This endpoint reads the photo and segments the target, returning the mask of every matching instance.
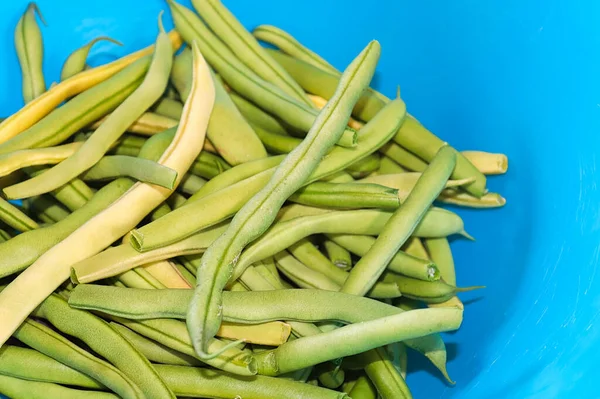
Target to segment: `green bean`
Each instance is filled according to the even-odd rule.
[[[225,171],[209,181],[196,193],[188,201],[193,202],[244,180],[279,165],[285,156],[281,156],[274,156],[249,162],[235,166]]]
[[[390,210],[398,209],[400,202],[398,195],[398,190],[382,186],[377,184],[343,183],[315,182],[299,190],[291,196],[289,200],[293,202],[305,205],[320,207],[328,207],[338,209],[369,208],[380,208]]]
[[[107,362],[93,355],[74,344],[50,328],[38,322],[28,319],[15,331],[14,336],[20,341],[42,353],[96,380],[123,398],[144,398],[140,388],[119,370]]]
[[[260,25],[253,30],[253,35],[259,40],[277,47],[282,51],[289,55],[327,71],[338,73],[340,72],[325,60],[317,54],[304,46],[291,35],[287,32],[277,27],[270,25]]]
[[[447,238],[430,238],[424,240],[425,246],[431,258],[436,264],[444,281],[448,284],[452,285],[456,285],[456,276],[453,258],[449,243]]]
[[[117,281],[129,288],[150,289],[162,289],[167,288],[159,282],[153,277],[146,273],[138,273],[137,270],[129,270],[117,276]]]
[[[211,29],[231,50],[239,60],[263,79],[273,84],[298,101],[301,101],[308,105],[312,105],[303,90],[276,61],[272,59],[253,36],[243,26],[229,10],[219,1],[210,0],[206,1],[193,0],[192,4]]]
[[[103,390],[107,388],[94,379],[65,365],[38,351],[22,347],[8,345],[0,348],[0,375],[2,375],[32,381],[45,382],[76,386],[92,389]]]
[[[178,188],[183,193],[190,195],[192,195],[199,191],[207,182],[206,180],[195,175],[188,173],[183,177]]]
[[[289,372],[330,360],[359,353],[398,341],[425,336],[433,333],[458,329],[462,321],[462,311],[454,308],[441,308],[437,309],[419,309],[358,324],[351,324],[329,332],[288,342],[271,351],[253,355],[257,365],[259,374],[268,375],[276,375]]]
[[[286,251],[278,252],[274,257],[279,271],[300,288],[311,289],[317,289],[327,291],[338,291],[341,286],[329,277],[317,270],[310,268]]]
[[[307,324],[299,322],[333,321],[343,323],[359,323],[400,313],[401,309],[370,299],[332,291],[295,289],[287,290],[271,286],[260,277],[250,280],[255,269],[251,267],[241,276],[245,285],[251,283],[251,289],[261,291],[247,292],[234,292],[224,291],[223,296],[223,317],[225,321],[240,323],[254,324],[278,320],[284,320],[306,336],[321,333],[318,329],[312,333]],[[94,285],[80,285],[75,287],[69,299],[69,303],[72,307],[101,312],[124,318],[139,320],[158,318],[174,318],[185,319],[187,308],[193,294],[187,290],[147,290],[125,289]],[[445,373],[446,354],[444,344],[439,335],[433,335],[405,341],[407,345],[423,354]],[[323,303],[329,304],[324,308]]]
[[[415,155],[411,153],[397,144],[393,142],[389,142],[379,150],[382,154],[388,157],[394,161],[402,167],[415,172],[422,172],[427,168],[427,163]]]
[[[384,279],[384,281],[396,283],[405,298],[414,299],[433,304],[445,302],[460,292],[465,292],[485,288],[482,286],[478,286],[463,288],[458,288],[448,284],[441,280],[435,281],[423,281],[399,275],[395,275],[388,273]]]
[[[12,238],[10,234],[4,230],[2,229],[0,229],[0,243],[6,242]]]
[[[282,135],[287,135],[287,132],[284,126],[278,120],[249,101],[234,92],[228,94],[245,119],[249,121],[255,130],[259,127],[270,132]]]
[[[174,59],[170,76],[170,81],[177,91],[183,102],[188,98],[190,93],[192,84],[192,77],[193,73],[192,68],[192,53],[190,47],[185,47]]]
[[[369,379],[365,376],[361,376],[351,388],[348,393],[352,398],[357,399],[377,399],[377,391]]]
[[[110,322],[110,326],[126,339],[141,353],[152,362],[165,364],[185,366],[200,366],[202,362],[192,357],[176,351],[166,346],[151,340],[140,335],[126,327],[114,322]]]
[[[421,176],[421,173],[416,173],[407,173],[391,174],[371,176],[357,181],[359,183],[366,183],[377,184],[396,189],[398,190],[398,198],[403,202],[413,189],[417,182]],[[457,188],[473,182],[474,181],[470,178],[458,180],[448,180],[444,186],[448,188]]]
[[[331,262],[336,266],[344,270],[349,270],[352,266],[352,260],[350,252],[345,248],[330,239],[324,239],[323,244],[324,250]]]
[[[177,175],[176,171],[170,168],[149,160],[133,157],[115,155],[102,157],[100,161],[81,175],[81,177],[84,181],[105,180],[113,179],[117,177],[126,176],[144,182],[157,185],[171,189],[173,189]]]
[[[179,121],[165,116],[150,112],[144,112],[125,128],[126,132],[135,133],[146,136],[151,136],[170,128],[175,127]],[[112,113],[98,120],[88,128],[92,130],[97,130],[107,119],[111,117]]]
[[[156,365],[157,370],[178,396],[185,397],[202,397],[227,398],[242,397],[246,399],[278,399],[282,398],[299,399],[309,398],[314,399],[344,399],[349,398],[346,394],[298,382],[263,376],[235,376],[216,370],[178,366]]]
[[[99,161],[124,132],[131,123],[140,116],[159,98],[167,84],[171,66],[173,50],[169,38],[160,25],[161,31],[156,42],[156,50],[147,73],[139,87],[119,105],[83,145],[70,157],[41,175],[24,182],[8,187],[3,190],[6,196],[10,198],[24,198],[44,193],[56,189],[90,168]]]
[[[305,132],[309,131],[316,120],[319,113],[308,100],[304,103],[297,100],[276,86],[262,79],[251,69],[244,65],[208,27],[190,10],[172,0],[168,0],[176,27],[188,43],[196,42],[209,62],[223,78],[235,91],[281,119],[290,125]],[[354,147],[356,143],[356,131],[346,128],[338,144],[347,147]]]
[[[208,249],[203,257],[199,272],[204,277],[199,279],[194,299],[191,303],[187,321],[196,353],[202,358],[211,356],[206,350],[207,342],[217,332],[220,322],[220,296],[235,266],[235,262],[246,245],[261,235],[274,220],[278,210],[289,196],[304,184],[314,171],[325,154],[339,140],[354,103],[364,88],[372,78],[379,55],[380,47],[377,42],[371,42],[346,70],[336,94],[321,113],[304,141],[283,160],[265,187],[256,194],[238,211],[228,228]]]
[[[478,198],[469,194],[452,189],[448,189],[443,191],[438,199],[441,202],[459,206],[475,208],[495,208],[504,206],[506,203],[506,199],[499,194],[495,193],[487,193]]]
[[[55,384],[44,382],[28,381],[17,378],[0,375],[0,393],[8,395],[14,399],[115,399],[119,397],[109,393],[74,389]]]
[[[43,41],[39,25],[37,23],[35,15],[37,13],[43,23],[46,24],[37,5],[31,1],[16,27],[15,32],[15,45],[22,73],[23,86],[22,87],[24,102],[28,103],[46,91],[46,86],[42,70],[43,56]]]
[[[366,364],[364,369],[367,375],[375,386],[380,396],[384,399],[412,399],[412,395],[405,381],[395,368],[384,348],[377,348],[374,350],[368,351],[359,355],[362,361]]]
[[[286,154],[290,152],[300,144],[302,140],[298,138],[268,131],[257,125],[251,125],[259,138],[262,142],[269,153],[274,154]]]
[[[307,92],[317,94],[325,98],[330,98],[335,89],[340,75],[329,72],[288,56],[278,51],[267,50]],[[437,152],[445,143],[419,123],[415,118],[409,115],[405,122],[394,138],[396,143],[426,161],[431,161]],[[486,177],[465,157],[459,153],[457,157],[457,166],[452,176],[453,179],[461,179],[475,176],[477,180],[464,188],[465,190],[478,198],[485,193]],[[354,110],[354,115],[367,122],[376,115],[390,99],[372,90],[366,90]]]
[[[331,389],[336,389],[340,387],[344,382],[345,378],[345,372],[339,367],[341,362],[327,362],[316,366],[314,371],[321,385],[326,388]]]
[[[322,181],[330,183],[348,183],[353,182],[355,181],[353,177],[348,173],[344,171],[341,171],[321,179]]]
[[[33,314],[38,317],[46,319],[61,331],[82,340],[94,351],[105,358],[117,367],[135,383],[142,391],[146,398],[160,398],[175,397],[160,378],[147,359],[142,355],[127,341],[102,320],[88,312],[71,308],[66,301],[52,293]]]
[[[205,230],[177,243],[154,250],[141,253],[135,250],[134,248],[127,244],[111,247],[95,255],[76,263],[72,266],[71,279],[79,284],[87,283],[101,279],[117,275],[138,266],[144,265],[153,262],[183,255],[203,253],[228,227],[227,223],[223,223]]]
[[[172,349],[197,359],[198,357],[194,350],[188,331],[184,322],[175,320],[163,319],[158,319],[139,321],[132,321],[112,316],[111,318],[141,335],[158,342]],[[209,344],[210,350],[222,352],[220,355],[212,359],[199,359],[203,362],[211,366],[240,376],[256,375],[256,366],[253,360],[246,352],[227,344],[218,339],[212,339]]]
[[[79,48],[69,55],[69,56],[65,61],[62,68],[60,76],[60,80],[63,81],[85,70],[87,59],[91,48],[97,43],[104,40],[120,46],[122,46],[122,43],[116,40],[106,36],[101,36],[91,40],[85,45]]]
[[[223,159],[216,155],[203,151],[202,151],[192,165],[189,172],[206,179],[211,179],[223,172],[231,168]]]
[[[236,278],[243,272],[244,268],[257,261],[272,255],[288,247],[303,238],[313,234],[343,234],[376,235],[380,234],[384,226],[391,217],[389,212],[373,210],[339,211],[320,210],[316,208],[320,212],[325,212],[317,215],[300,217],[277,223],[258,239],[248,246],[241,255],[236,265],[232,279]],[[431,208],[427,213],[414,232],[415,236],[428,237],[444,237],[455,233],[463,234],[464,227],[462,221],[458,215],[440,208]]]
[[[409,172],[407,170],[398,164],[390,158],[382,154],[380,160],[380,166],[378,170],[380,174],[397,174]]]
[[[274,172],[273,168],[234,184],[227,182],[225,187],[219,192],[205,198],[201,201],[192,201],[181,210],[177,210],[148,225],[132,231],[132,245],[137,249],[143,251],[166,245],[184,238],[206,227],[232,216],[249,198],[263,187]],[[353,149],[347,149],[337,146],[322,161],[306,183],[310,183],[340,171],[354,162],[374,152],[390,138],[398,128],[405,114],[405,107],[403,102],[398,99],[393,101],[375,118],[362,129],[357,147]],[[209,182],[196,195],[200,196],[204,190],[208,190]],[[194,214],[195,218],[190,218],[187,214]],[[214,211],[219,208],[219,212]]]
[[[150,63],[150,57],[144,57],[125,68],[112,77],[76,96],[65,104],[51,112],[37,123],[14,137],[0,144],[0,154],[6,154],[13,151],[31,148],[47,147],[59,144],[75,133],[114,109],[140,85]]]
[[[343,269],[336,266],[311,243],[308,239],[304,238],[290,246],[287,250],[296,258],[305,265],[314,270],[320,272],[338,284],[342,285],[348,275]]]
[[[441,276],[437,264],[429,260],[412,256],[402,251],[397,251],[391,259],[388,265],[388,269],[396,273],[402,274],[410,277],[429,281],[437,279]],[[361,257],[366,255],[375,242],[375,238],[368,236],[361,235],[329,234],[326,236],[335,243],[355,254]]]
[[[163,97],[157,101],[154,105],[152,109],[156,114],[168,117],[172,119],[179,120],[182,114],[183,110],[183,104],[179,101]],[[191,57],[190,60],[191,63]]]
[[[4,222],[4,223],[20,232],[24,232],[33,230],[39,227],[38,223],[37,223],[22,211],[18,208],[7,201],[1,198],[0,199],[0,221]]]
[[[443,147],[427,168],[403,204],[391,217],[386,223],[375,242],[369,250],[354,266],[342,287],[342,291],[357,295],[364,295],[377,281],[393,257],[404,243],[412,234],[426,214],[431,204],[443,189],[456,164],[456,154],[450,147]],[[436,278],[434,270],[430,278]]]
[[[66,184],[52,191],[50,194],[61,203],[66,206],[69,210],[74,211],[84,206],[94,195],[94,191],[81,180],[77,178],[72,180]],[[49,169],[42,167],[34,166],[25,168],[24,170],[28,175],[36,177]]]
[[[380,156],[377,154],[371,154],[371,155],[355,163],[347,168],[346,171],[355,179],[360,179],[365,177],[378,170],[380,166]]]

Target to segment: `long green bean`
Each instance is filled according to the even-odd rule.
[[[405,242],[417,228],[419,224],[426,214],[431,204],[443,189],[456,164],[456,154],[450,147],[443,147],[427,168],[403,204],[390,218],[386,223],[375,242],[369,250],[357,263],[350,272],[349,276],[342,287],[342,291],[357,295],[364,295],[379,278],[391,260]]]
[[[215,335],[220,323],[220,300],[221,292],[226,285],[237,259],[245,246],[254,239],[260,236],[271,224],[283,202],[309,178],[323,157],[341,136],[355,102],[372,78],[380,53],[380,45],[376,42],[371,42],[351,64],[344,74],[337,92],[319,116],[303,142],[283,160],[266,186],[251,198],[237,213],[228,228],[208,249],[203,257],[199,272],[204,277],[198,280],[195,297],[191,303],[187,321],[196,352],[201,358],[213,356],[206,352],[207,341]]]

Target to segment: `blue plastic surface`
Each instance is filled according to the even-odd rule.
[[[459,332],[447,335],[450,374],[458,381],[454,388],[446,384],[425,364],[411,357],[409,383],[417,398],[600,398],[595,384],[600,340],[600,286],[596,280],[596,269],[600,254],[600,199],[596,154],[600,141],[600,3],[596,1],[519,0],[389,1],[382,2],[305,0],[301,2],[224,0],[226,4],[249,28],[267,22],[284,28],[342,69],[370,39],[377,38],[384,47],[374,86],[391,96],[399,85],[410,112],[433,131],[459,149],[508,153],[511,166],[508,175],[490,179],[489,187],[509,199],[505,209],[494,211],[459,211],[477,242],[453,241],[460,285],[486,285],[488,289],[463,295],[467,305],[464,324]],[[45,45],[45,70],[48,84],[58,78],[61,64],[70,52],[98,35],[108,35],[125,43],[124,49],[103,42],[92,49],[94,65],[150,44],[156,36],[158,11],[168,8],[162,0],[106,0],[100,1],[44,0],[37,1],[49,25],[43,29]],[[0,18],[0,115],[8,115],[22,106],[20,76],[13,44],[13,31],[27,0],[4,1]],[[164,24],[172,27],[168,12]]]

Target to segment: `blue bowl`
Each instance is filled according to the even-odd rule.
[[[265,22],[283,27],[341,69],[374,37],[380,41],[384,50],[373,85],[391,97],[399,84],[410,112],[435,133],[461,150],[481,150],[507,153],[511,162],[508,175],[489,179],[490,190],[502,193],[509,201],[504,209],[491,211],[458,210],[477,242],[453,241],[459,285],[487,285],[487,289],[463,295],[466,305],[465,321],[460,331],[447,335],[450,374],[458,382],[453,388],[441,381],[438,374],[418,358],[410,358],[408,382],[417,398],[598,398],[594,376],[598,362],[600,285],[595,279],[600,250],[600,189],[595,151],[600,147],[600,2],[522,1],[408,1],[365,4],[354,0],[338,1],[306,0],[299,2],[227,0],[226,4],[249,28]],[[125,43],[123,48],[100,42],[92,51],[91,64],[101,64],[154,41],[159,10],[168,10],[163,0],[121,1],[38,0],[49,26],[42,28],[45,46],[45,71],[48,84],[58,79],[60,68],[67,54],[96,36],[108,35]],[[13,43],[13,30],[28,1],[3,2],[0,18],[0,115],[8,115],[22,107],[20,75]],[[172,25],[167,11],[164,25]]]

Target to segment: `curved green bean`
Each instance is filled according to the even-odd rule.
[[[324,70],[339,73],[339,71],[319,55],[304,46],[289,33],[277,27],[270,25],[260,25],[253,30],[253,35],[259,40],[275,46],[285,53],[293,57],[316,66]]]
[[[81,175],[82,180],[86,181],[103,180],[108,180],[124,176],[130,177],[139,181],[157,185],[171,189],[173,189],[177,176],[177,172],[172,169],[153,161],[135,157],[114,155],[112,156],[105,156],[91,168]]]
[[[263,79],[273,84],[297,100],[312,106],[304,91],[284,69],[274,60],[270,56],[252,35],[219,0],[192,0],[192,4],[211,29],[231,50],[239,60]]]
[[[79,48],[69,55],[65,61],[61,70],[60,80],[63,81],[86,69],[87,58],[92,47],[97,43],[101,41],[107,41],[117,45],[122,46],[122,43],[116,40],[106,36],[101,36],[91,40],[85,45]]]
[[[383,281],[396,283],[405,298],[419,300],[429,304],[433,304],[442,303],[447,301],[456,295],[456,293],[465,292],[485,288],[484,286],[476,286],[464,288],[458,288],[452,285],[447,284],[443,280],[431,281],[423,281],[391,273],[387,273],[384,277]]]
[[[3,191],[8,198],[24,198],[45,193],[61,186],[96,164],[125,131],[129,125],[145,112],[163,93],[167,84],[171,66],[173,49],[169,38],[162,28],[161,24],[161,31],[156,41],[156,49],[147,73],[139,87],[118,106],[84,144],[71,156],[41,175],[26,181],[3,189]]]
[[[178,241],[206,227],[232,216],[254,194],[263,188],[274,172],[274,167],[235,184],[225,182],[225,187],[200,201],[189,201],[188,205],[172,212],[158,220],[143,227],[132,231],[132,239],[131,243],[137,250],[146,251]],[[405,115],[405,104],[398,99],[393,101],[375,118],[362,129],[357,147],[353,149],[348,149],[336,146],[321,162],[306,184],[319,180],[342,170],[354,162],[374,152],[389,139],[399,127]],[[196,195],[200,196],[204,190],[208,190],[209,182]],[[195,218],[190,218],[188,214],[194,214]],[[243,164],[236,167],[241,168]]]
[[[273,221],[280,207],[291,194],[304,184],[315,170],[323,157],[341,136],[355,102],[372,78],[380,53],[380,44],[372,41],[350,65],[344,74],[337,92],[319,116],[303,142],[282,161],[265,187],[256,194],[238,211],[228,228],[208,249],[203,258],[198,273],[204,277],[199,279],[194,299],[191,303],[187,321],[196,353],[202,358],[211,356],[206,350],[208,340],[214,336],[220,326],[220,297],[235,265],[235,261],[247,244],[262,234]]]
[[[94,195],[94,191],[81,180],[77,178],[52,191],[50,194],[69,209],[69,210],[74,211],[84,206]],[[48,170],[46,167],[31,166],[24,169],[27,174],[34,177],[39,175]]]
[[[15,31],[15,45],[22,73],[22,89],[24,102],[28,103],[46,91],[46,86],[42,69],[43,57],[43,41],[39,25],[37,23],[35,14],[37,13],[41,21],[45,24],[43,17],[36,3],[31,2],[17,24]]]

